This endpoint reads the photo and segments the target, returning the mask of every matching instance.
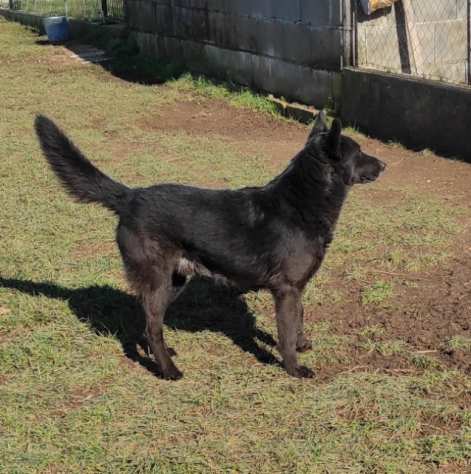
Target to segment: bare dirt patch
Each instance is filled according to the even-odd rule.
[[[108,380],[103,380],[100,385],[88,388],[75,388],[69,395],[66,401],[61,406],[54,410],[51,414],[55,416],[64,417],[72,412],[80,409],[84,406],[93,402],[104,395],[110,383]]]
[[[142,118],[138,123],[144,130],[166,132],[177,131],[196,136],[213,136],[217,139],[222,139],[236,145],[239,151],[249,153],[259,153],[269,156],[276,163],[282,163],[292,158],[298,150],[299,144],[303,144],[307,136],[307,127],[295,122],[282,121],[278,118],[243,108],[235,108],[223,100],[211,100],[203,97],[195,99],[193,96],[192,100],[170,104],[160,108],[156,114]]]
[[[404,287],[400,295],[390,307],[380,308],[362,305],[360,295],[360,287],[352,283],[348,285],[349,298],[344,299],[342,303],[333,305],[324,304],[315,309],[311,308],[307,313],[306,317],[315,322],[328,321],[336,334],[352,336],[354,342],[347,350],[349,355],[347,364],[322,368],[322,376],[329,378],[336,373],[344,371],[376,371],[394,374],[417,373],[428,366],[421,367],[413,356],[429,358],[446,367],[458,369],[467,374],[471,374],[471,351],[466,348],[454,347],[449,343],[455,338],[471,339],[471,258],[453,260],[435,276],[421,279],[416,287]],[[380,344],[390,341],[404,341],[407,351],[386,355],[379,352],[374,347],[369,351],[365,350],[364,331],[372,327],[377,328],[373,343]],[[346,284],[340,280],[337,284]]]

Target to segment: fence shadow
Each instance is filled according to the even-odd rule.
[[[226,89],[233,92],[239,92],[247,88],[232,82],[206,76],[204,73],[195,73],[182,62],[173,60],[148,56],[141,53],[136,43],[128,38],[111,39],[105,35],[104,37],[95,34],[83,36],[80,40],[72,40],[60,43],[51,43],[43,36],[38,33],[38,39],[34,42],[38,45],[48,47],[60,47],[65,48],[84,62],[96,64],[100,66],[115,77],[128,82],[150,85],[164,84],[169,81],[176,80],[182,76],[186,75],[196,78],[204,77],[206,81],[218,85],[223,84]],[[105,53],[102,57],[98,57],[90,50],[94,48],[98,48]]]
[[[73,289],[47,282],[38,282],[0,277],[0,287],[12,289],[33,296],[41,295],[51,298],[66,301],[75,316],[82,322],[88,325],[92,331],[99,335],[112,335],[118,338],[126,357],[137,362],[155,375],[160,376],[159,369],[151,358],[141,354],[149,351],[143,334],[145,324],[143,311],[135,298],[117,289],[107,286],[95,286]],[[189,284],[178,300],[168,309],[165,321],[166,327],[192,333],[207,330],[225,335],[244,351],[251,354],[259,361],[266,364],[279,364],[273,355],[258,344],[257,340],[271,346],[277,344],[272,336],[266,332],[256,328],[255,317],[248,307],[243,296],[232,289],[215,285],[211,280],[196,277]]]
[[[35,41],[38,46],[66,48],[75,59],[79,62],[99,65],[114,76],[128,82],[150,85],[163,84],[171,80],[175,80],[185,74],[191,74],[189,70],[184,64],[164,59],[158,59],[140,54],[139,50],[136,45],[128,40],[123,39],[115,43],[92,36],[86,36],[79,40],[73,40],[57,43],[51,42],[42,36]]]

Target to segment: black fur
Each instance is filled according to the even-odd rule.
[[[131,189],[109,178],[91,164],[57,127],[52,121],[42,116],[37,117],[35,126],[45,157],[69,193],[80,201],[101,203],[119,216],[117,239],[129,281],[141,299],[146,315],[146,334],[151,348],[165,378],[178,379],[182,375],[173,362],[163,336],[163,320],[167,307],[178,295],[191,275],[198,274],[219,279],[244,291],[266,289],[272,292],[275,301],[279,341],[278,347],[288,374],[299,377],[312,377],[311,369],[298,365],[296,352],[312,348],[303,333],[303,310],[301,298],[306,284],[319,268],[332,239],[335,225],[350,186],[357,183],[374,181],[385,168],[384,163],[361,152],[359,145],[351,139],[341,135],[342,124],[336,119],[329,131],[324,116],[320,113],[304,148],[291,162],[286,170],[265,186],[232,190],[213,190],[170,184]]]

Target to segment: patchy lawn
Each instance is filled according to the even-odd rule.
[[[378,183],[353,189],[324,267],[305,294],[307,332],[316,346],[300,359],[317,370],[315,380],[292,380],[275,362],[273,306],[267,294],[250,294],[240,300],[227,290],[196,280],[170,310],[167,320],[167,340],[178,352],[177,363],[186,376],[175,384],[154,377],[151,363],[133,341],[143,326],[140,311],[127,289],[113,238],[115,218],[100,207],[75,204],[65,195],[40,154],[31,125],[37,111],[54,117],[100,168],[131,186],[170,181],[217,187],[235,187],[263,183],[281,170],[304,142],[308,128],[273,116],[264,100],[248,93],[236,94],[186,76],[163,85],[147,86],[117,79],[98,65],[86,65],[71,58],[67,49],[42,44],[34,33],[0,19],[0,200],[0,471],[7,473],[131,472],[136,473],[294,473],[393,473],[468,472],[471,468],[471,165],[425,153],[412,153],[394,144],[386,145],[350,131],[366,150],[389,163],[388,172]]]

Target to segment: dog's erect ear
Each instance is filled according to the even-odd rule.
[[[328,129],[326,121],[326,116],[325,111],[322,111],[316,116],[313,127],[310,133],[307,141],[308,143],[317,135],[323,133],[327,133]]]
[[[327,141],[329,150],[330,154],[336,158],[340,158],[341,152],[340,146],[341,142],[342,123],[339,119],[335,119],[332,124],[331,128],[329,132]]]

